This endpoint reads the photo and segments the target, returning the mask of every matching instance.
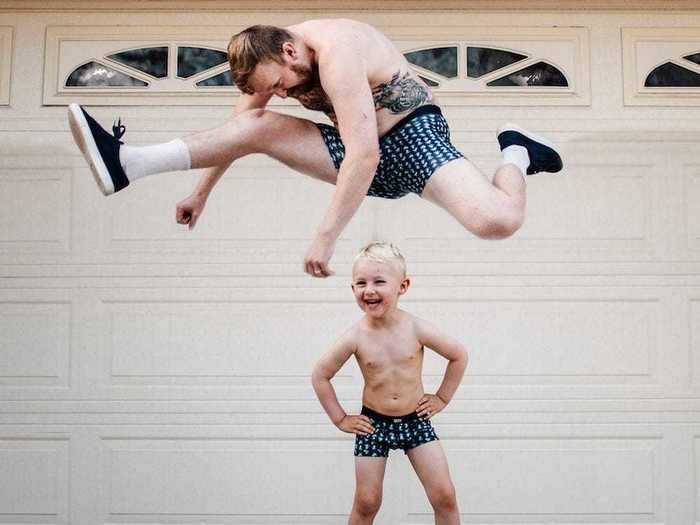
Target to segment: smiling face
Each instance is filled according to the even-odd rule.
[[[352,280],[352,289],[358,306],[370,317],[374,319],[380,319],[392,313],[397,307],[399,296],[404,294],[409,287],[410,281],[405,275],[397,261],[393,260],[379,260],[367,257],[359,257],[353,265]]]
[[[306,62],[293,43],[287,41],[282,48],[281,63],[270,61],[259,63],[253,71],[248,82],[250,89],[255,93],[276,95],[285,99],[289,94],[294,95],[297,90],[293,88],[302,88],[311,82],[313,74],[311,64]]]

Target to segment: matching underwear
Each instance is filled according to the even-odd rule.
[[[354,455],[364,457],[388,457],[390,449],[403,449],[405,453],[418,446],[439,439],[436,434],[430,421],[419,417],[415,412],[401,417],[393,417],[380,414],[367,407],[363,406],[360,413],[370,418],[375,432],[367,435],[356,434]]]
[[[449,127],[438,106],[432,105],[425,105],[418,108],[401,120],[380,139],[380,161],[373,180],[366,195],[394,199],[402,197],[412,192],[420,195],[431,175],[444,164],[464,156],[450,143]],[[345,149],[336,127],[316,122],[336,169],[339,169],[345,154]]]

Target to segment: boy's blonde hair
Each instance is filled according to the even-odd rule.
[[[355,258],[354,262],[362,258],[366,258],[381,262],[386,262],[394,259],[398,264],[403,274],[406,275],[406,265],[405,258],[397,247],[393,244],[380,241],[373,241],[362,248]]]

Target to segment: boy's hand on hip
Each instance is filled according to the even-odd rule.
[[[329,262],[333,254],[335,242],[329,240],[321,236],[317,236],[312,243],[307,252],[304,259],[304,268],[305,272],[314,277],[321,278],[325,278],[335,273],[329,268]]]
[[[339,429],[347,433],[365,435],[373,433],[374,429],[369,418],[363,415],[347,415],[336,425]]]
[[[435,395],[431,394],[424,394],[424,395],[419,402],[416,410],[417,416],[429,419],[433,416],[441,411],[445,408],[446,404],[442,399]]]

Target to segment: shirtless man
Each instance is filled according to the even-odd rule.
[[[237,101],[236,115],[222,126],[163,144],[143,147],[124,146],[120,139],[126,128],[117,122],[111,136],[77,104],[69,105],[69,120],[73,135],[91,168],[99,187],[107,196],[141,177],[162,172],[207,168],[191,195],[177,205],[176,220],[193,228],[202,213],[210,191],[233,161],[251,153],[264,153],[302,173],[335,185],[334,195],[303,261],[306,273],[319,278],[333,275],[329,265],[336,241],[367,195],[394,198],[413,192],[445,209],[469,231],[482,238],[497,239],[510,236],[523,224],[526,198],[524,175],[545,171],[556,172],[562,169],[562,160],[549,142],[509,124],[499,130],[498,139],[505,158],[491,181],[450,143],[448,126],[429,88],[411,68],[404,56],[384,35],[371,26],[349,19],[309,21],[283,28],[255,25],[233,36],[227,49],[233,77],[242,94]],[[264,109],[272,96],[297,98],[306,108],[324,111],[335,125],[330,126]]]

